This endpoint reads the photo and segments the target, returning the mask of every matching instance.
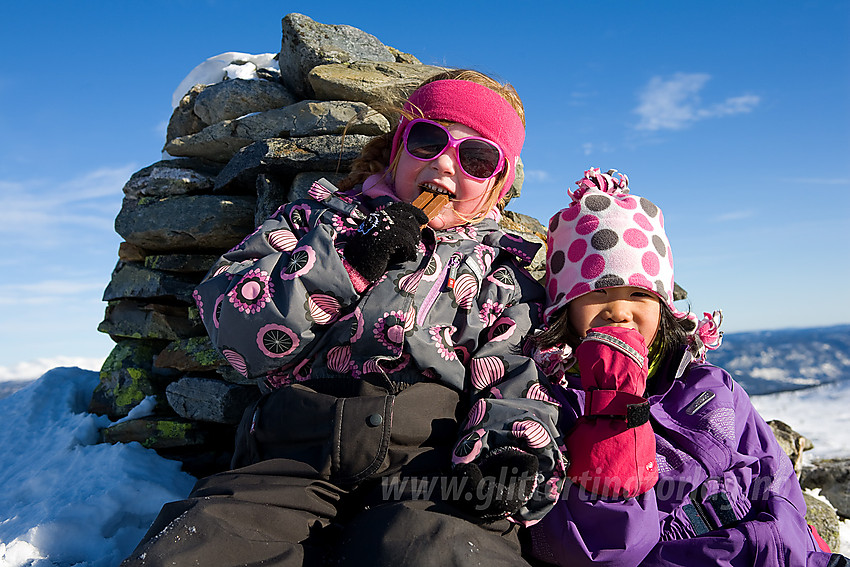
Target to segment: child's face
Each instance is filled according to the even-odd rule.
[[[405,202],[412,203],[423,191],[424,184],[430,184],[449,193],[450,197],[449,204],[433,219],[427,224],[435,229],[444,229],[467,224],[469,219],[478,215],[490,195],[498,176],[482,181],[466,176],[459,166],[455,149],[447,148],[443,153],[433,160],[425,162],[414,159],[401,148],[394,183],[396,195]],[[453,123],[445,127],[456,140],[472,136],[482,136],[477,131],[462,124]]]
[[[643,337],[648,346],[652,343],[660,324],[661,309],[659,297],[640,287],[623,286],[595,290],[573,299],[567,306],[569,320],[575,330],[583,338],[591,328],[606,326],[627,327],[637,330]]]

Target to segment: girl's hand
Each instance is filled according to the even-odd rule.
[[[637,330],[623,327],[606,326],[591,329],[580,345],[576,348],[575,355],[580,370],[583,389],[588,390],[598,389],[613,390],[639,396],[643,396],[646,386],[648,371],[648,350],[643,337]]]
[[[621,327],[600,327],[591,330],[575,352],[581,376],[582,387],[585,391],[584,413],[567,436],[566,443],[570,464],[566,475],[573,481],[593,493],[608,497],[633,497],[649,490],[657,483],[658,475],[655,453],[655,436],[649,421],[650,411],[649,402],[643,397],[646,386],[648,370],[648,350],[641,335],[637,330]]]
[[[513,447],[506,447],[496,450],[479,463],[475,462],[457,465],[453,470],[454,478],[458,481],[460,491],[455,505],[462,510],[485,523],[503,519],[519,511],[532,496],[537,486],[538,461],[535,456]]]
[[[405,202],[396,202],[384,209],[371,213],[345,246],[344,253],[345,260],[364,278],[373,283],[386,272],[389,265],[416,259],[417,248],[421,240],[421,226],[429,221],[427,216],[417,207]]]

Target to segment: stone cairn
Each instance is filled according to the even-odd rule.
[[[108,303],[98,331],[110,334],[116,345],[103,365],[89,411],[121,421],[102,431],[105,443],[138,442],[163,456],[180,461],[185,471],[199,477],[228,469],[237,425],[245,408],[259,396],[257,385],[234,371],[208,340],[191,293],[219,256],[237,244],[284,203],[306,197],[310,185],[322,176],[335,183],[343,179],[362,148],[374,136],[388,132],[398,116],[380,113],[408,95],[418,84],[444,68],[422,64],[416,57],[385,45],[373,36],[351,26],[322,24],[295,12],[283,17],[281,49],[276,57],[277,66],[256,66],[257,56],[224,62],[218,82],[191,86],[176,106],[168,125],[164,151],[171,157],[135,172],[123,187],[124,201],[114,229],[124,240],[118,250],[119,259],[102,299]],[[503,229],[545,244],[545,227],[534,218],[505,210]],[[838,520],[832,508],[806,495],[820,533],[837,549]],[[780,421],[772,424],[799,472],[806,441]],[[543,249],[531,265],[532,274],[541,279],[545,270]],[[519,196],[523,178],[521,161],[509,197]],[[685,291],[676,286],[676,300],[686,297]],[[239,78],[250,67],[250,79]],[[834,486],[836,473],[826,479]],[[850,517],[850,503],[842,515]]]
[[[174,159],[161,160],[133,174],[123,189],[125,197],[114,227],[124,240],[118,249],[119,260],[102,298],[109,303],[99,329],[117,342],[104,364],[89,410],[116,419],[123,417],[151,395],[156,405],[146,416],[129,418],[104,430],[104,440],[111,443],[137,441],[167,457],[182,461],[186,471],[199,476],[228,468],[235,428],[245,408],[260,394],[257,386],[234,371],[208,340],[191,294],[215,260],[249,234],[282,204],[303,197],[314,180],[325,177],[335,183],[343,178],[365,144],[374,136],[389,132],[397,116],[386,116],[375,110],[388,107],[442,68],[422,64],[414,57],[382,44],[377,38],[350,26],[320,24],[301,14],[288,14],[282,21],[282,40],[276,67],[258,67],[252,79],[222,77],[217,83],[192,85],[170,117],[164,150]],[[535,219],[507,211],[504,228],[541,241],[546,230]],[[537,255],[536,275],[542,275],[544,254]],[[229,66],[243,70],[252,62],[235,60]],[[517,196],[523,180],[520,170],[512,192]]]

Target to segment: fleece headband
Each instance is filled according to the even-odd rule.
[[[629,194],[627,176],[620,174],[614,179],[615,169],[603,175],[596,167],[585,172],[585,177],[577,183],[579,189],[569,194],[573,201],[570,206],[555,214],[550,221],[548,236],[546,291],[548,300],[545,315],[547,319],[571,300],[595,289],[620,286],[633,286],[643,288],[655,294],[677,314],[673,301],[674,274],[671,250],[664,228],[664,219],[661,210],[647,199]]]
[[[431,82],[419,88],[410,96],[403,108],[415,116],[420,115],[427,119],[448,121],[462,124],[475,130],[482,136],[496,143],[501,147],[510,166],[503,188],[499,196],[499,200],[508,192],[514,182],[516,166],[524,141],[525,129],[521,119],[511,104],[499,94],[485,86],[469,81],[446,79]],[[391,164],[400,147],[403,132],[409,120],[403,115],[393,138]]]

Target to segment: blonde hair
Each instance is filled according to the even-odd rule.
[[[348,190],[365,181],[369,176],[389,170],[394,177],[401,152],[397,152],[394,161],[390,163],[392,152],[392,143],[398,124],[396,120],[396,126],[392,131],[374,138],[367,143],[360,155],[353,163],[349,175],[338,184],[342,190]],[[507,83],[503,84],[480,72],[467,69],[455,69],[441,72],[430,77],[421,83],[418,88],[434,81],[450,79],[474,82],[492,90],[508,101],[518,114],[524,127],[525,123],[524,107],[521,100],[513,86]],[[505,167],[499,174],[488,198],[477,215],[472,218],[461,217],[467,222],[471,223],[481,221],[493,207],[497,206],[498,197],[505,184],[507,174],[515,164],[507,163]],[[397,116],[403,115],[410,119],[424,117],[419,108],[411,112],[404,109],[402,100],[393,105],[381,108],[382,113]]]

